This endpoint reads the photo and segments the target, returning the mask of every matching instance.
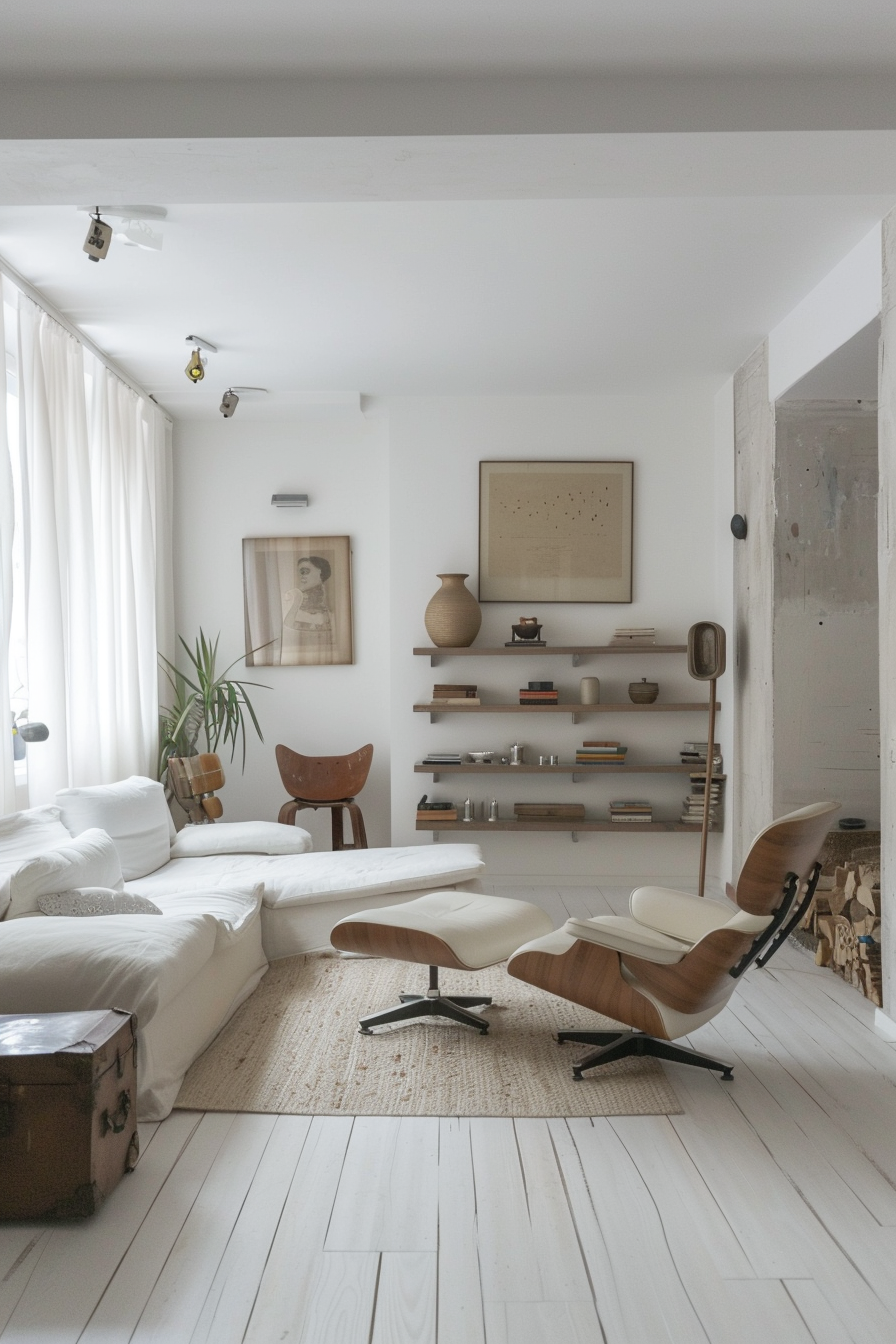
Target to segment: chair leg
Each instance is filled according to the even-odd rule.
[[[295,825],[297,813],[300,809],[300,805],[294,799],[283,804],[278,814],[278,824]]]
[[[353,842],[351,849],[368,849],[368,844],[365,825],[360,807],[355,803],[350,803],[345,806],[350,818]]]
[[[341,851],[345,848],[344,839],[344,829],[342,805],[330,805],[331,819],[331,831],[332,843],[331,847],[334,852]]]
[[[573,1076],[576,1081],[581,1080],[583,1071],[617,1060],[633,1056],[648,1056],[720,1072],[723,1080],[733,1079],[733,1065],[716,1059],[673,1042],[634,1031],[608,1032],[566,1031],[558,1033],[558,1042],[574,1041],[599,1046],[573,1066]]]
[[[473,1026],[483,1035],[488,1033],[489,1023],[479,1015],[465,1010],[470,1007],[491,1005],[491,997],[477,996],[441,996],[438,984],[438,967],[432,965],[429,969],[429,991],[425,994],[400,994],[400,1005],[359,1018],[359,1029],[362,1034],[371,1034],[371,1027],[428,1016],[444,1017],[461,1025]]]

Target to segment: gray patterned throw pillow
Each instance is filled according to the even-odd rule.
[[[96,887],[84,887],[39,897],[37,901],[38,908],[44,915],[74,917],[138,914],[163,914],[153,902],[142,896],[119,892],[110,888]]]

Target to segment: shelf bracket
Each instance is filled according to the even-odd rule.
[[[432,831],[432,843],[438,843],[440,839],[440,835],[438,831]]]
[[[570,832],[571,838],[572,843],[578,843],[579,837],[577,832],[574,830]]]
[[[430,666],[435,668],[438,664],[438,654],[432,654],[430,658]]]
[[[580,657],[578,653],[573,653],[571,659],[573,668],[579,666],[580,661]]]
[[[433,724],[437,721],[437,714],[430,711],[429,717],[430,723]]]
[[[579,720],[578,713],[574,712],[571,715],[571,721],[573,724],[577,724]]]
[[[572,773],[571,780],[573,784],[581,782],[583,778],[581,774]]]

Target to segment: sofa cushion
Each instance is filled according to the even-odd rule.
[[[159,1009],[172,1000],[199,972],[215,951],[217,921],[210,915],[161,919],[156,916],[134,915],[127,918],[101,917],[88,920],[43,918],[17,920],[0,924],[0,1013],[41,1013],[118,1007],[136,1013],[139,1027],[145,1027]]]
[[[155,894],[149,899],[144,891],[137,892],[133,883],[128,888],[128,895],[140,895],[152,901],[165,916],[186,917],[197,915],[211,915],[217,923],[216,943],[218,947],[229,945],[243,933],[260,911],[264,889],[263,882],[241,884],[208,884],[195,890]]]
[[[275,822],[259,821],[219,822],[212,825],[190,825],[183,828],[171,845],[170,854],[172,859],[210,856],[226,854],[264,854],[268,855],[299,854],[309,852],[313,846],[311,834],[300,828]]]
[[[35,857],[60,844],[64,844],[72,838],[62,821],[60,807],[48,805],[17,812],[0,818],[0,863],[5,867]]]
[[[170,856],[170,815],[162,784],[145,777],[134,776],[114,784],[61,790],[55,797],[61,810],[63,822],[75,836],[92,827],[100,827],[112,837],[119,854],[123,876],[127,880],[144,876],[167,862]]]
[[[121,868],[117,851],[110,837],[103,830],[91,829],[38,857],[26,861],[4,879],[9,899],[6,921],[38,913],[38,898],[74,888],[95,886],[121,890],[123,885]]]

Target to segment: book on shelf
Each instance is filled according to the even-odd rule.
[[[621,748],[621,743],[615,740],[585,740],[582,745],[583,749],[600,748]],[[627,748],[622,748],[624,750]]]
[[[449,810],[445,810],[425,809],[417,811],[416,816],[417,821],[446,823],[458,821],[458,812],[456,808]]]
[[[654,645],[656,641],[656,631],[654,627],[621,627],[616,629],[610,642],[610,646],[647,646]]]
[[[425,765],[434,764],[446,765],[451,764],[462,765],[462,757],[460,753],[448,752],[430,752],[421,762]]]
[[[514,803],[514,816],[519,819],[544,819],[585,820],[585,808],[583,803]]]
[[[520,688],[519,693],[520,697],[536,700],[557,700],[560,692],[556,690],[534,691]]]
[[[465,697],[434,697],[430,703],[434,705],[456,705],[477,706],[481,704],[480,697],[463,696]]]
[[[527,685],[528,691],[533,692],[554,691],[555,689],[553,681],[529,681]]]
[[[609,815],[610,822],[618,824],[647,824],[652,822],[652,812],[640,813],[623,813],[611,811]]]
[[[479,688],[474,684],[463,684],[435,683],[433,690],[434,697],[457,697],[466,695],[475,696]]]
[[[625,764],[626,758],[624,754],[609,754],[598,756],[576,753],[575,764],[579,765],[584,764],[600,766],[613,764],[616,765]]]
[[[619,800],[610,802],[609,806],[611,810],[623,812],[648,812],[652,811],[652,804],[643,800]]]

